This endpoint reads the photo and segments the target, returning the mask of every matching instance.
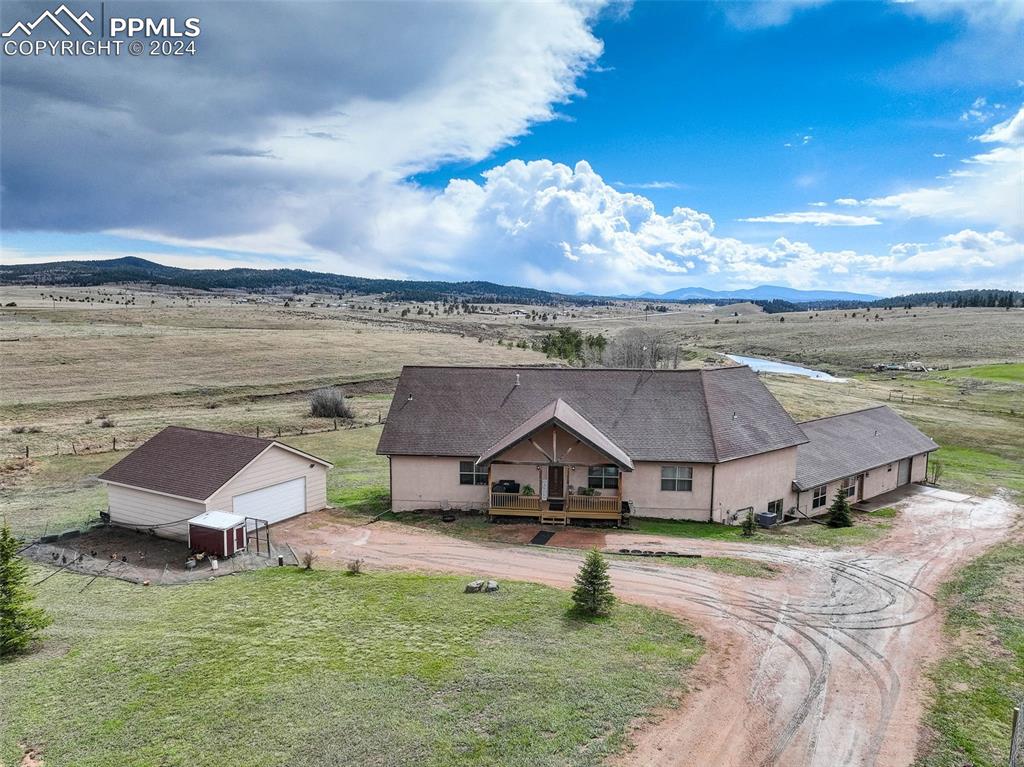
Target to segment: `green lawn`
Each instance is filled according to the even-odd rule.
[[[498,767],[595,764],[622,747],[628,724],[670,699],[685,682],[685,673],[702,651],[700,641],[669,615],[621,604],[610,619],[587,623],[567,617],[568,594],[533,584],[503,582],[497,594],[463,595],[464,578],[375,573],[350,578],[339,572],[274,569],[180,587],[146,588],[101,578],[82,594],[83,576],[59,574],[38,587],[39,601],[56,619],[40,652],[0,665],[4,704],[0,743],[0,764],[17,764],[24,746],[41,748],[46,765],[199,767],[324,764],[349,765],[491,765]]]
[[[944,471],[939,485],[963,490],[979,495],[987,496],[1002,488],[1010,491],[1019,498],[1024,498],[1024,462],[1010,459],[982,450],[974,448],[944,445],[941,450],[934,454],[932,460],[938,460],[942,465]]]
[[[992,381],[1024,384],[1024,363],[1007,363],[1003,364],[995,364],[955,369],[939,373],[942,377],[959,378],[966,377]]]
[[[979,767],[1005,767],[1009,757],[1009,735],[1013,706],[1024,698],[1024,543],[1000,545],[970,564],[942,589],[941,598],[947,610],[945,629],[948,654],[930,673],[934,688],[933,700],[925,720],[932,733],[916,763],[917,767],[958,767],[969,764]]]
[[[752,559],[721,556],[687,557],[664,557],[652,558],[629,555],[615,554],[609,554],[609,561],[624,560],[646,562],[652,564],[688,568],[695,567],[736,576],[762,578],[774,578],[780,574],[780,569],[772,564]]]
[[[758,529],[751,538],[744,536],[739,526],[702,522],[633,518],[630,526],[635,530],[653,535],[722,540],[743,543],[769,543],[779,545],[801,545],[831,547],[866,544],[883,536],[892,528],[892,518],[898,514],[895,510],[886,508],[882,514],[874,513],[856,512],[852,515],[854,527],[833,529],[822,524],[803,522],[768,530]]]

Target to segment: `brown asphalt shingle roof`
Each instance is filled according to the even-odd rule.
[[[507,435],[556,399],[561,399],[635,461],[661,460],[712,463],[793,446],[806,441],[803,433],[750,368],[744,366],[701,370],[636,370],[552,368],[418,367],[404,367],[378,448],[378,453],[393,455],[431,455],[479,457],[503,435]]]
[[[938,449],[938,445],[891,409],[885,405],[806,422],[799,424],[810,441],[798,448],[796,487],[803,491],[909,457]]]
[[[633,463],[627,454],[591,423],[561,399],[557,399],[546,406],[481,454],[478,463],[485,463],[504,451],[527,438],[541,428],[554,423],[609,457],[623,469],[630,470],[634,468]]]
[[[172,426],[164,429],[99,476],[99,479],[157,492],[203,501],[211,496],[251,461],[276,442],[258,438]]]

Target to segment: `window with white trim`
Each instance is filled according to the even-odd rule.
[[[471,460],[469,461],[460,461],[459,466],[459,481],[460,485],[486,485],[488,480],[488,464],[477,464]]]
[[[588,466],[588,487],[596,489],[619,489],[619,467],[612,465]]]
[[[661,491],[692,491],[692,479],[693,471],[692,467],[686,466],[663,466],[661,469]]]
[[[823,485],[813,489],[812,500],[812,509],[821,508],[827,504],[827,485]]]

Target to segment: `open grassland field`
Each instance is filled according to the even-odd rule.
[[[919,361],[929,367],[956,367],[1008,362],[1024,363],[1024,309],[962,309],[919,307],[904,309],[839,310],[766,314],[745,304],[721,307],[687,307],[678,311],[650,312],[645,319],[571,320],[567,323],[588,333],[603,332],[609,336],[633,326],[666,333],[669,345],[679,345],[687,349],[772,358],[842,374],[870,369],[873,364]]]
[[[964,569],[944,587],[941,596],[947,610],[945,629],[948,654],[930,670],[934,697],[925,721],[930,732],[916,763],[916,767],[958,767],[969,764],[979,767],[1004,767],[1009,761],[1009,736],[1013,707],[1024,699],[1024,545],[1019,541],[994,548]]]
[[[701,653],[701,643],[675,618],[643,608],[619,605],[611,618],[587,623],[569,617],[566,593],[530,584],[505,582],[498,593],[463,595],[463,578],[374,573],[351,577],[338,572],[275,569],[178,588],[146,588],[101,578],[82,594],[85,577],[61,573],[38,587],[38,602],[56,618],[40,652],[0,665],[4,703],[0,763],[17,764],[26,748],[39,749],[46,764],[91,767],[146,765],[230,767],[258,764],[355,764],[373,767],[416,765],[592,765],[622,748],[629,725],[683,692],[687,670]]]
[[[44,289],[0,288],[0,303],[18,303],[0,310],[0,497],[15,528],[31,533],[92,517],[105,506],[105,493],[93,478],[124,453],[74,457],[66,454],[109,450],[116,438],[120,449],[130,448],[170,423],[276,437],[336,461],[329,479],[329,499],[333,505],[380,512],[386,510],[387,462],[373,454],[380,429],[372,428],[388,410],[395,377],[403,364],[558,364],[538,352],[498,345],[499,339],[535,338],[553,327],[549,318],[560,312],[587,332],[664,327],[680,335],[690,366],[722,359],[709,350],[770,354],[789,361],[814,363],[820,358],[801,356],[801,348],[823,344],[840,356],[819,357],[839,372],[847,350],[874,338],[895,357],[930,359],[922,350],[942,347],[983,365],[922,373],[848,373],[848,383],[825,383],[792,376],[765,375],[767,385],[796,419],[801,420],[884,403],[892,406],[940,443],[941,485],[984,495],[1003,489],[1024,498],[1024,365],[1021,361],[1024,312],[978,309],[926,309],[879,311],[885,320],[865,322],[833,311],[810,315],[766,315],[750,303],[725,307],[669,305],[669,312],[637,313],[637,304],[616,303],[606,307],[487,306],[487,313],[434,314],[433,303],[390,304],[371,297],[300,297],[189,294],[109,288],[63,289],[58,294],[76,301],[52,300]],[[337,424],[308,414],[308,391],[324,384],[344,384],[356,417]],[[878,348],[863,358],[848,359],[853,368],[880,359]],[[898,324],[900,337],[871,336]],[[772,348],[749,345],[762,336]],[[547,324],[529,315],[550,312]]]

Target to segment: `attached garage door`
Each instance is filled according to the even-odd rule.
[[[898,486],[909,484],[910,480],[911,459],[904,459],[899,462],[898,471]]]
[[[302,514],[305,510],[305,477],[292,480],[233,497],[233,512],[237,515],[259,519],[274,523]]]

